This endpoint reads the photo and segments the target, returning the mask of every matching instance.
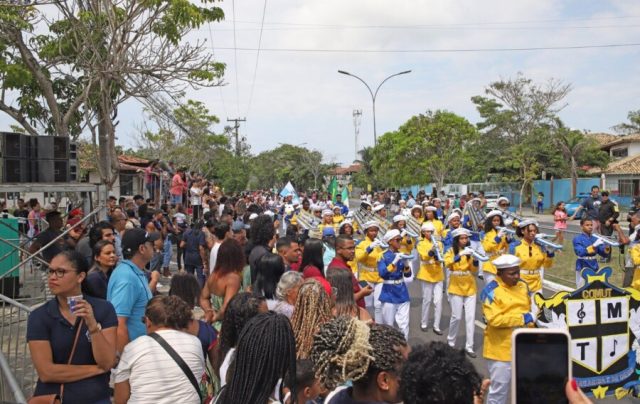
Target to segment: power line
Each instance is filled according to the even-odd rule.
[[[237,53],[238,47],[237,49],[236,31],[236,27],[235,22],[236,18],[235,13],[235,0],[232,0],[232,5],[233,27],[233,38],[234,60],[235,70],[236,92],[236,100],[237,112],[239,116],[239,85],[238,72]]]
[[[267,0],[264,0],[263,11],[259,37],[258,44],[258,48],[256,53],[256,57],[254,71],[251,88],[247,107],[247,111],[245,115],[248,116],[251,107],[254,91],[257,74],[261,45],[266,12]]]
[[[561,50],[586,49],[612,48],[633,47],[640,46],[640,43],[626,43],[624,44],[581,45],[563,46],[535,47],[492,48],[471,48],[449,49],[321,49],[299,48],[262,48],[261,52],[289,52],[312,53],[459,53],[482,52],[505,52],[528,51]],[[258,50],[255,48],[219,47],[218,50],[253,51]]]
[[[207,22],[208,26],[210,42],[211,44],[212,55],[215,59],[215,50],[213,36],[212,34],[211,21]],[[216,87],[218,87],[220,98],[222,103],[223,109],[225,115],[228,115],[226,108],[226,106],[223,95],[221,85],[220,85]]]

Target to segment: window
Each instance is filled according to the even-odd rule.
[[[612,157],[617,158],[623,158],[628,156],[628,148],[624,147],[626,148],[611,149]]]
[[[626,179],[620,179],[618,185],[619,195],[622,197],[632,197],[637,196],[640,188],[640,180]]]
[[[134,180],[137,176],[134,174],[120,174],[119,178],[120,188],[120,195],[134,195],[133,186],[134,188]]]

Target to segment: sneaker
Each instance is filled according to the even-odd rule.
[[[428,327],[426,326],[422,326],[422,324],[420,328],[422,332],[426,332],[428,331]]]
[[[440,336],[444,334],[443,333],[439,328],[435,327],[434,326],[433,331],[435,334]]]
[[[448,344],[451,348],[455,348],[455,344],[453,343],[448,342]]]
[[[476,358],[477,356],[474,351],[470,349],[466,349],[465,351],[468,357],[469,356],[471,358]]]

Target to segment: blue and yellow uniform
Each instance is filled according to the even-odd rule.
[[[594,248],[593,244],[599,239],[590,234],[583,233],[576,236],[573,240],[574,251],[577,257],[575,267],[576,271],[580,271],[585,268],[590,268],[594,270],[594,272],[598,270],[599,266],[597,256],[599,255],[604,258],[608,257],[612,249],[604,243]]]
[[[483,272],[487,272],[496,275],[497,273],[496,268],[491,261],[499,257],[500,255],[505,254],[509,251],[509,244],[506,235],[502,237],[498,237],[498,232],[494,229],[493,229],[483,235],[482,245],[485,252],[489,259],[489,261],[485,262],[483,266]]]
[[[407,287],[403,278],[410,278],[412,274],[410,266],[406,265],[404,260],[399,260],[395,266],[393,262],[397,254],[387,248],[382,254],[377,264],[378,273],[383,282],[382,289],[379,300],[384,303],[392,303],[396,304],[408,302],[410,299]]]
[[[471,296],[477,293],[476,281],[474,276],[478,269],[478,263],[471,255],[455,255],[453,247],[447,252],[445,253],[444,260],[445,267],[449,270],[451,275],[447,291],[450,294],[461,296]]]
[[[358,279],[361,281],[365,281],[373,283],[380,283],[382,280],[379,275],[377,267],[377,262],[382,254],[382,249],[378,247],[371,248],[370,245],[373,241],[366,237],[356,246],[355,255],[355,259],[358,269]]]
[[[516,240],[509,245],[509,253],[518,257],[521,261],[520,267],[521,271],[520,273],[521,279],[526,282],[531,292],[534,293],[541,291],[543,286],[542,281],[541,270],[550,268],[553,265],[554,252],[545,252],[539,245],[534,242],[530,244],[524,240]]]
[[[435,253],[433,250],[434,245],[432,241],[424,238],[417,244],[417,250],[420,260],[420,267],[415,279],[434,283],[444,281],[444,272],[441,263],[437,261]],[[441,253],[443,253],[443,247],[441,242],[437,242]]]

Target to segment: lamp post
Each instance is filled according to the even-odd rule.
[[[372,98],[373,114],[374,139],[374,145],[378,144],[377,143],[376,117],[375,101],[379,90],[382,85],[388,80],[393,77],[401,75],[410,73],[412,70],[408,70],[393,74],[384,79],[378,86],[374,93],[368,84],[364,80],[357,76],[348,72],[342,70],[338,70],[338,73],[353,77],[357,79],[363,83],[369,91]]]

